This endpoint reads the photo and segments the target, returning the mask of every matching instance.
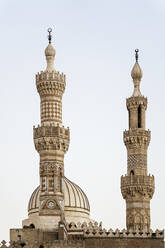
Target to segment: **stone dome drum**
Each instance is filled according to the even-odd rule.
[[[76,222],[74,223],[83,222],[89,222],[90,220],[90,207],[89,202],[87,197],[81,188],[77,185],[65,177],[64,178],[64,215],[67,222]],[[33,220],[35,220],[37,216],[40,217],[39,214],[39,204],[40,186],[38,186],[31,195],[28,206],[28,213],[29,217],[28,219],[23,221],[23,225],[27,225],[32,224],[36,225]]]

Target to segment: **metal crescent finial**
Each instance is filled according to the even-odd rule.
[[[47,28],[49,29],[47,30],[49,34],[48,33],[48,38],[49,44],[51,44],[52,34],[51,36],[52,29],[51,28]]]
[[[138,55],[139,49],[135,49],[135,56],[136,62],[138,62],[138,58],[139,56]]]

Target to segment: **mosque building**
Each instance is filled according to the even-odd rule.
[[[66,78],[64,74],[57,71],[54,66],[54,61],[56,52],[52,44],[52,30],[48,28],[48,39],[49,43],[45,50],[47,65],[46,69],[36,75],[36,86],[40,99],[41,124],[33,128],[33,135],[35,148],[40,157],[39,166],[40,185],[35,189],[30,198],[28,206],[28,218],[22,221],[22,228],[14,229],[10,230],[10,247],[49,248],[61,248],[65,247],[72,248],[144,248],[164,248],[164,231],[158,229],[154,232],[151,228],[150,205],[150,201],[153,196],[155,188],[154,176],[148,175],[147,160],[147,151],[150,141],[150,131],[145,129],[146,120],[145,115],[147,108],[147,99],[141,94],[140,87],[142,72],[138,60],[138,50],[135,50],[135,58],[136,60],[131,73],[134,85],[134,90],[132,96],[126,100],[126,104],[129,118],[129,128],[123,132],[123,138],[127,151],[127,172],[125,176],[121,176],[121,192],[126,204],[126,229],[107,230],[103,228],[102,223],[98,224],[96,220],[92,220],[90,216],[90,205],[87,197],[83,190],[75,183],[69,180],[65,175],[64,157],[69,148],[70,136],[70,132],[69,128],[64,127],[62,123],[62,98],[65,91],[66,83]],[[8,247],[4,240],[0,246],[4,248]]]

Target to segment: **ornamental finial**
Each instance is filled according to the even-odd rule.
[[[138,60],[139,54],[138,56],[139,49],[135,49],[135,58],[137,63],[138,61]]]
[[[140,83],[142,76],[142,71],[138,62],[138,55],[139,49],[136,49],[135,52],[135,57],[136,61],[134,66],[133,67],[132,72],[131,70],[131,75],[133,80],[134,86],[134,91],[132,96],[136,97],[137,96],[142,96],[140,90]]]
[[[54,61],[55,55],[56,53],[54,48],[51,43],[52,38],[51,31],[52,33],[52,29],[50,28],[48,28],[48,39],[49,43],[45,50],[45,54],[47,62],[47,66],[46,71],[50,71],[49,72],[56,70],[54,68]]]
[[[47,30],[49,34],[48,33],[48,38],[49,44],[51,44],[52,34],[51,36],[52,29],[51,28],[47,28],[49,29]]]

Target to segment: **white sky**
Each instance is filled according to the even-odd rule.
[[[1,85],[0,104],[1,127],[0,150],[1,157],[0,164],[0,240],[9,238],[9,228],[21,227],[21,221],[27,217],[27,205],[31,194],[39,182],[39,158],[33,144],[32,126],[40,124],[39,96],[35,87],[35,73],[45,68],[44,50],[47,44],[47,27],[53,27],[53,40],[56,50],[56,69],[67,74],[67,85],[63,100],[63,115],[64,125],[70,127],[71,133],[71,139],[70,148],[65,158],[65,175],[70,179],[81,186],[88,196],[91,207],[91,217],[98,221],[103,221],[103,225],[108,228],[125,228],[125,202],[122,198],[120,191],[120,176],[126,173],[127,165],[126,152],[122,136],[123,130],[128,128],[128,115],[124,100],[132,94],[133,86],[130,72],[134,62],[134,48],[140,48],[139,62],[144,74],[141,85],[141,92],[148,97],[147,126],[151,131],[151,142],[148,155],[148,171],[155,175],[156,189],[151,205],[151,213],[152,229],[163,229],[165,225],[165,141],[165,96],[165,34],[164,30],[165,16],[165,0],[159,0],[99,0],[46,0],[25,1],[19,0],[12,1],[6,0],[0,0],[0,28],[1,32],[0,45],[0,81]]]

